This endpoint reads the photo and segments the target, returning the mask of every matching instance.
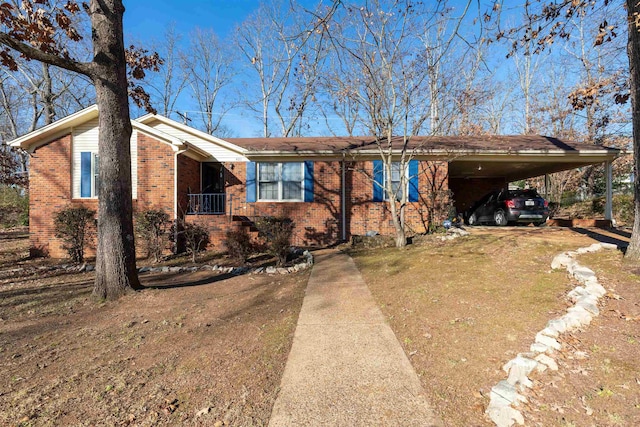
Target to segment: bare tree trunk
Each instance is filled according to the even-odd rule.
[[[98,220],[98,241],[96,275],[93,295],[98,298],[115,299],[131,289],[141,288],[137,274],[132,214],[131,168],[130,139],[132,131],[129,113],[126,67],[122,27],[122,17],[125,9],[120,0],[109,2],[93,0],[91,4],[92,26],[94,43],[95,69],[91,76],[96,88],[97,103],[100,112],[99,119],[99,130],[100,182]]]
[[[625,258],[636,261],[640,260],[640,175],[639,171],[640,159],[640,36],[637,19],[640,15],[640,3],[636,0],[626,0],[628,17],[628,41],[627,50],[629,59],[630,73],[630,85],[633,131],[634,181],[634,202],[635,212],[633,229],[629,247],[628,247]]]

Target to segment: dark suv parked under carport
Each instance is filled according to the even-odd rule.
[[[524,190],[501,190],[492,192],[486,195],[474,204],[467,212],[465,216],[465,222],[469,225],[474,225],[490,223],[502,226],[513,223],[541,225],[545,223],[549,215],[548,202],[538,194],[537,190],[531,189]]]

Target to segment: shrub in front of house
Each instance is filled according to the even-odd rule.
[[[196,223],[187,222],[182,219],[180,219],[172,223],[169,234],[169,239],[177,248],[176,253],[184,251],[191,254],[193,263],[195,263],[198,253],[205,251],[210,244],[210,237],[208,229],[203,225]]]
[[[169,216],[163,209],[149,209],[137,213],[135,217],[136,230],[139,236],[144,243],[147,253],[147,258],[153,257],[155,262],[159,262],[166,245],[167,231],[169,223]]]
[[[227,252],[230,257],[242,263],[246,263],[250,255],[255,251],[255,247],[247,230],[243,228],[236,230],[231,230],[226,232],[224,242],[227,249]]]
[[[95,211],[83,206],[68,206],[54,214],[54,224],[55,236],[63,240],[63,249],[65,249],[73,262],[80,263],[84,262],[85,247],[94,239],[96,222]]]
[[[259,236],[264,240],[268,253],[277,258],[277,263],[279,267],[286,263],[289,252],[290,254],[292,237],[295,224],[290,218],[284,217],[262,217],[254,221],[259,232]]]

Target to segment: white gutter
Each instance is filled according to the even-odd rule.
[[[176,150],[174,153],[174,237],[175,253],[177,253],[178,247],[178,213],[179,209],[178,202],[178,155],[183,153],[187,151],[188,147],[185,146],[185,148]]]

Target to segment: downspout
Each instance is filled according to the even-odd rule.
[[[341,225],[342,238],[342,242],[346,241],[346,173],[345,154],[343,151],[342,155],[341,170],[341,220],[342,226]]]
[[[179,210],[178,193],[178,155],[179,155],[187,151],[188,147],[183,149],[178,149],[174,153],[174,254],[178,253],[179,218],[178,217]]]

